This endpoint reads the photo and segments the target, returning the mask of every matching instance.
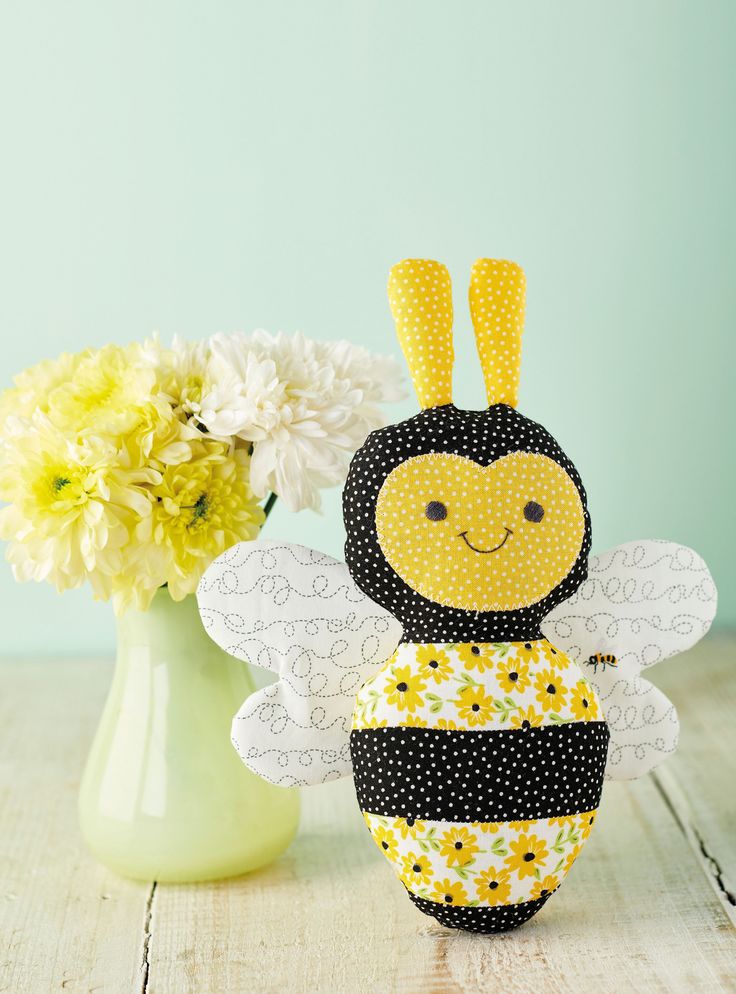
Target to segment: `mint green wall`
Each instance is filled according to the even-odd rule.
[[[735,143],[734,139],[736,7],[732,2],[462,2],[322,2],[98,3],[5,4],[0,15],[0,91],[3,149],[0,159],[0,378],[53,353],[144,336],[153,328],[195,337],[218,330],[262,326],[354,340],[398,354],[385,297],[387,268],[408,254],[435,257],[448,263],[456,284],[457,403],[478,408],[483,399],[465,302],[469,265],[477,255],[507,256],[525,265],[529,289],[521,409],[550,427],[577,464],[588,489],[598,550],[634,537],[661,536],[692,544],[709,560],[721,589],[720,623],[736,622],[734,474]],[[43,586],[15,586],[5,565],[0,573],[4,651],[28,653],[109,650],[114,638],[110,610],[79,591],[62,598]],[[275,514],[267,532],[340,553],[342,538],[337,493],[327,498],[325,516]],[[392,413],[397,419],[415,410],[408,401]]]

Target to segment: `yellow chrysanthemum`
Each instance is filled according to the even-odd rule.
[[[227,446],[214,440],[205,439],[191,443],[192,457],[189,461],[164,467],[159,483],[150,488],[155,502],[150,516],[142,521],[136,530],[140,556],[137,564],[143,569],[143,578],[132,569],[121,587],[116,587],[116,599],[122,601],[132,586],[148,577],[158,585],[167,583],[172,599],[179,600],[194,591],[204,570],[217,555],[236,542],[255,538],[264,519],[263,510],[253,496],[248,483],[248,456],[242,449],[228,453]]]
[[[109,345],[83,356],[77,363],[72,378],[53,389],[48,396],[48,415],[55,425],[72,436],[91,430],[97,433],[119,437],[131,429],[138,421],[141,407],[149,402],[154,393],[155,374],[152,368],[141,362],[134,346],[124,347]]]
[[[9,416],[28,419],[37,413],[48,413],[49,398],[56,387],[71,381],[80,362],[92,353],[88,350],[77,354],[63,354],[52,360],[45,360],[16,375],[13,379],[14,386],[0,394],[0,427]]]
[[[50,580],[60,591],[78,586],[91,574],[110,576],[119,573],[123,567],[122,548],[128,544],[133,524],[150,514],[152,503],[146,487],[159,476],[143,467],[125,468],[117,465],[109,446],[98,440],[85,440],[82,444],[71,442],[42,416],[36,416],[32,430],[14,436],[3,448],[2,496],[12,503],[0,512],[0,536],[10,542],[7,554],[18,580]]]

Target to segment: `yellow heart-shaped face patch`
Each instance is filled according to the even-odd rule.
[[[505,611],[528,607],[543,599],[567,576],[581,551],[586,519],[576,484],[557,462],[541,454],[514,452],[485,467],[457,454],[434,453],[412,457],[395,468],[383,482],[376,505],[376,524],[379,544],[389,564],[410,587],[426,598],[449,607],[480,611]]]

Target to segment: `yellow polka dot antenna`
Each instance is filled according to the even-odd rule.
[[[343,493],[345,563],[303,546],[277,542],[239,543],[209,567],[198,589],[199,608],[208,633],[229,653],[272,669],[278,679],[247,699],[233,722],[233,743],[249,769],[281,786],[304,786],[352,774],[365,825],[416,908],[448,928],[491,934],[519,927],[542,910],[552,919],[558,913],[545,905],[573,867],[595,824],[604,780],[639,777],[666,759],[676,747],[679,726],[675,710],[665,695],[641,675],[645,668],[690,647],[707,631],[716,610],[716,590],[706,564],[694,551],[670,541],[637,540],[592,556],[590,515],[580,474],[549,431],[517,410],[526,285],[523,269],[513,262],[483,258],[472,266],[468,301],[489,403],[483,411],[464,410],[453,401],[453,312],[450,274],[440,262],[408,259],[391,268],[388,290],[390,307],[421,410],[406,420],[370,433],[351,462]]]
[[[392,268],[389,279],[388,295],[400,342],[409,368],[420,405],[424,409],[443,405],[452,402],[452,372],[454,357],[452,333],[453,321],[452,288],[449,274],[445,266],[432,260],[406,260]]]
[[[420,405],[424,409],[452,403],[452,371],[454,356],[452,333],[453,313],[451,278],[445,266],[433,260],[407,259],[393,267],[389,275],[388,295],[398,334]],[[489,405],[500,403],[517,406],[521,359],[521,342],[524,322],[526,281],[523,270],[515,263],[503,260],[478,259],[472,267],[469,294],[470,309]]]
[[[469,294],[470,309],[489,405],[500,403],[517,406],[521,361],[521,342],[524,323],[526,287],[525,273],[517,264],[502,260],[478,259],[472,267]]]

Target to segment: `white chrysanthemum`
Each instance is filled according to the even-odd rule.
[[[401,397],[399,366],[392,360],[373,356],[365,350],[345,342],[314,342],[299,334],[289,336],[258,331],[253,334],[216,335],[211,341],[210,375],[216,386],[202,399],[199,417],[208,430],[218,437],[234,436],[252,444],[251,483],[255,494],[263,496],[270,490],[278,494],[290,510],[320,507],[320,489],[343,481],[349,459],[370,431],[385,423],[377,403]]]
[[[212,384],[209,372],[210,350],[208,341],[188,342],[178,336],[174,336],[170,347],[165,347],[155,333],[140,346],[141,360],[155,371],[157,393],[169,403],[177,418],[198,424],[202,397],[210,392]]]

